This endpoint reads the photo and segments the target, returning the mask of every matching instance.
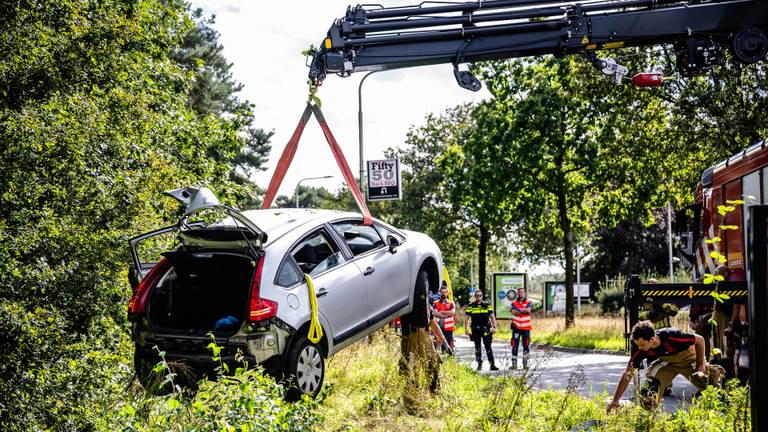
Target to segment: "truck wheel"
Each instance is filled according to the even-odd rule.
[[[429,280],[428,273],[424,270],[420,270],[417,277],[414,289],[413,310],[405,316],[405,320],[403,323],[407,322],[412,326],[418,328],[427,328],[429,325]]]
[[[288,379],[288,388],[286,392],[286,399],[290,401],[295,401],[300,399],[303,393],[313,398],[318,394],[322,386],[324,377],[324,360],[321,348],[307,339],[306,337],[302,336],[291,346],[290,350],[287,354],[284,372]]]

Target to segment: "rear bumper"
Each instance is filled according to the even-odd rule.
[[[250,365],[259,364],[266,365],[278,362],[284,351],[289,338],[293,332],[274,324],[254,330],[247,325],[243,327],[247,332],[242,330],[235,334],[227,337],[216,337],[215,341],[211,336],[181,334],[172,332],[164,332],[152,329],[142,328],[137,323],[133,331],[136,354],[147,359],[154,359],[159,357],[158,350],[163,352],[166,360],[183,362],[203,371],[212,369],[219,365],[219,360],[213,361],[213,350],[209,345],[214,342],[221,348],[220,355],[221,361],[233,365],[241,366],[243,360]]]

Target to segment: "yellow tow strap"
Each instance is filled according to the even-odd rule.
[[[308,335],[308,340],[315,344],[320,341],[323,335],[323,331],[321,325],[319,324],[318,317],[317,300],[312,279],[308,274],[304,274],[305,279],[308,287],[311,313],[311,320]]]

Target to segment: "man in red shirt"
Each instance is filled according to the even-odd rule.
[[[531,319],[532,302],[527,299],[525,288],[517,288],[517,299],[512,304],[510,310],[513,316],[511,324],[512,330],[512,336],[511,340],[513,359],[513,368],[517,370],[517,362],[520,342],[522,338],[523,350],[523,367],[528,368],[528,361],[530,341],[530,333],[532,328]]]
[[[656,407],[664,390],[678,374],[681,374],[701,391],[709,384],[719,386],[725,370],[720,366],[706,364],[704,358],[705,345],[703,337],[697,334],[687,333],[673,327],[655,330],[651,321],[640,321],[633,327],[631,335],[637,349],[632,355],[626,369],[619,382],[612,401],[607,408],[608,414],[619,406],[619,401],[640,364],[646,358],[649,362],[646,374],[646,382],[640,387],[641,405],[647,409],[652,409]]]

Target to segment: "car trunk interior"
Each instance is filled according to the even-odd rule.
[[[175,331],[194,334],[204,334],[210,331],[217,335],[225,335],[235,333],[247,315],[250,289],[256,263],[251,257],[241,254],[229,252],[193,252],[177,251],[164,254],[174,268],[151,292],[148,304],[148,318],[155,327]]]

